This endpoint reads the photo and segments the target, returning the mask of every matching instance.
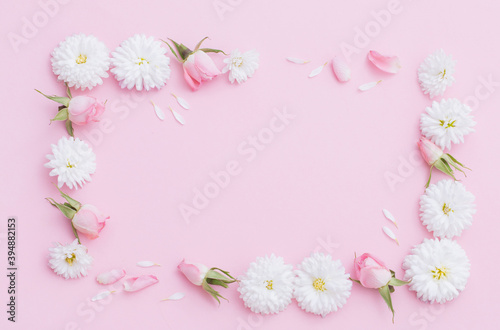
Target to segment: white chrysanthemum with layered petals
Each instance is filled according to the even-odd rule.
[[[458,181],[448,180],[442,180],[435,184],[430,185],[420,199],[420,217],[424,226],[437,237],[444,238],[452,238],[456,236],[460,236],[463,230],[471,226],[473,220],[473,216],[476,212],[474,201],[475,199],[474,195],[466,190],[464,185]]]
[[[475,122],[471,113],[471,108],[458,100],[458,99],[453,98],[449,99],[444,99],[439,102],[434,101],[431,107],[426,107],[426,113],[421,114],[421,128],[422,134],[441,148],[451,148],[451,143],[457,144],[464,142],[464,136],[474,131]]]
[[[410,280],[409,289],[416,292],[418,298],[423,301],[432,303],[436,302],[441,304],[454,299],[465,289],[470,273],[470,262],[461,246],[455,241],[448,239],[441,240],[437,239],[424,239],[423,243],[416,246],[412,249],[411,254],[405,257],[403,264],[403,269],[405,269],[405,280]]]
[[[49,161],[44,166],[52,169],[49,176],[58,176],[58,187],[62,187],[65,183],[71,190],[74,186],[76,190],[79,184],[81,188],[84,183],[92,181],[90,175],[96,172],[96,157],[94,153],[87,143],[77,138],[70,137],[70,138],[63,137],[58,141],[57,145],[52,144],[52,153],[46,156]]]
[[[110,65],[109,51],[105,44],[92,35],[87,36],[83,34],[75,34],[68,37],[63,41],[59,45],[52,53],[51,63],[54,74],[58,76],[58,80],[64,81],[70,87],[81,88],[82,90],[91,89],[97,85],[101,85],[103,82],[102,78],[106,78],[109,76],[108,72]]]
[[[256,50],[252,50],[242,53],[237,49],[232,51],[229,57],[223,60],[226,65],[221,72],[225,73],[229,71],[229,79],[232,84],[236,80],[240,84],[246,81],[248,77],[252,77],[255,71],[259,66],[259,54]]]
[[[246,273],[240,280],[238,289],[244,302],[246,307],[250,308],[252,312],[264,314],[274,314],[283,311],[291,302],[293,294],[295,276],[292,265],[285,264],[282,257],[277,257],[273,254],[269,257],[258,257],[256,261],[251,263]]]
[[[304,259],[295,272],[297,276],[295,283],[295,289],[294,296],[297,301],[299,306],[304,310],[318,315],[325,316],[332,311],[336,311],[344,305],[351,293],[352,283],[349,279],[349,274],[346,274],[342,263],[338,260],[332,260],[332,256],[319,253],[315,253]]]
[[[452,85],[455,80],[453,76],[455,69],[455,62],[450,55],[446,55],[445,51],[440,49],[427,57],[418,69],[418,78],[421,88],[425,94],[429,94],[431,99],[444,93],[447,87]]]
[[[55,243],[53,248],[49,248],[50,254],[49,266],[53,269],[55,273],[67,279],[69,278],[73,279],[85,276],[92,263],[93,259],[87,252],[87,248],[79,243],[76,238],[72,243],[65,245],[59,243]]]
[[[152,37],[146,37],[145,35],[137,34],[122,42],[122,43],[112,54],[111,60],[113,67],[111,71],[119,82],[121,88],[126,88],[131,89],[134,87],[140,91],[144,88],[147,91],[154,88],[159,89],[165,85],[170,76],[171,70],[169,66],[170,58],[165,55],[167,51],[161,44],[161,42],[156,40]]]

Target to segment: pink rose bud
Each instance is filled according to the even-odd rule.
[[[367,253],[366,253],[358,257],[354,260],[355,274],[361,284],[362,285],[367,288],[378,289],[388,284],[392,277],[390,270],[385,266],[385,264],[373,256]]]
[[[105,106],[95,98],[90,96],[76,96],[70,100],[68,108],[68,117],[71,122],[78,125],[84,125],[90,122],[97,122],[99,118],[104,111],[105,110]]]
[[[417,142],[418,145],[422,155],[425,161],[430,165],[432,165],[436,163],[443,155],[443,151],[431,141],[423,137],[421,137],[420,141]]]
[[[108,220],[110,216],[104,216],[95,206],[86,204],[84,205],[77,211],[72,220],[72,223],[76,230],[91,239],[94,239],[98,237],[101,230],[104,228],[106,220]]]
[[[191,264],[185,263],[185,259],[184,258],[178,266],[178,270],[182,272],[189,281],[198,286],[201,286],[206,275],[209,270],[210,269],[206,266],[202,264]]]
[[[187,57],[183,64],[184,73],[184,77],[187,82],[192,89],[193,90],[197,90],[201,86],[202,82],[207,80],[211,80],[218,75],[222,73],[216,66],[212,59],[202,50],[197,50]]]

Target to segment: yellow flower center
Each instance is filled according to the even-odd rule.
[[[71,164],[69,160],[68,161],[66,167],[68,168],[72,168],[76,165]]]
[[[71,256],[71,258],[67,257],[65,260],[71,267],[73,263],[76,258],[76,255],[73,253]]]
[[[149,62],[145,59],[141,57],[142,58],[138,58],[138,61],[137,59],[136,64],[141,65],[147,63],[145,64],[149,64]]]
[[[322,292],[326,291],[325,284],[324,280],[320,278],[316,278],[313,282],[313,286],[317,291],[321,291]]]
[[[269,290],[273,290],[273,281],[271,280],[266,280],[265,282],[267,283],[266,288]]]
[[[445,79],[446,71],[446,69],[444,69],[441,73],[440,71],[441,77],[441,79]]]
[[[243,58],[241,57],[237,57],[232,60],[232,64],[237,67],[241,67],[243,64]]]
[[[449,212],[454,212],[454,210],[453,210],[445,203],[444,202],[442,210],[445,215],[449,215]]]
[[[76,63],[78,64],[82,64],[86,63],[87,59],[87,56],[82,54],[80,54],[76,59]]]
[[[439,120],[440,122],[440,126],[445,127],[445,129],[452,127],[455,127],[455,124],[456,120],[451,121],[447,120],[448,121],[443,120]],[[446,123],[446,127],[445,125]]]
[[[436,267],[435,269],[430,272],[433,274],[434,279],[440,280],[443,278],[447,277],[447,271],[445,267],[439,268]]]

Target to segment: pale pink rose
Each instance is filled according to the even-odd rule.
[[[73,123],[77,125],[84,125],[90,122],[97,122],[99,118],[104,111],[105,110],[105,106],[95,98],[90,96],[76,96],[70,100],[69,104],[68,109],[69,120]]]
[[[145,288],[155,284],[159,282],[159,281],[156,276],[152,275],[141,275],[143,276],[136,277],[132,277],[127,279],[123,282],[124,290],[125,291],[132,292],[144,289]]]
[[[105,223],[110,217],[102,214],[96,207],[92,205],[86,204],[81,207],[77,212],[73,218],[72,223],[76,230],[91,239],[94,239],[98,237],[101,230],[105,227]]]
[[[357,278],[362,285],[367,288],[377,289],[382,287],[388,284],[392,277],[390,270],[386,267],[384,263],[373,256],[367,253],[366,253],[358,257],[354,260],[355,274]]]
[[[431,141],[423,137],[421,137],[420,141],[417,142],[418,146],[423,157],[426,162],[430,165],[432,165],[443,156],[443,151]]]
[[[201,286],[204,279],[209,269],[207,266],[200,264],[191,264],[185,263],[185,260],[183,259],[177,268],[180,271],[184,274],[189,281],[198,286]]]
[[[210,80],[222,73],[216,66],[212,59],[204,51],[198,50],[193,53],[187,57],[183,64],[184,73],[184,77],[187,82],[192,89],[192,90],[196,90],[199,88],[203,81]]]

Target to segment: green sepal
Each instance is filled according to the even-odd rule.
[[[181,61],[178,56],[176,52],[174,50],[169,43],[163,40],[160,41],[162,41],[169,47],[172,53],[176,58],[179,61]]]
[[[225,288],[228,288],[228,286],[224,281],[213,279],[208,279],[205,281],[209,284],[213,285],[217,285],[221,286]]]
[[[442,158],[441,158],[435,162],[434,165],[437,169],[450,176],[455,180],[457,180],[456,179],[453,172],[446,161]]]
[[[392,321],[394,324],[394,315],[395,313],[393,308],[392,303],[389,286],[388,285],[382,286],[384,287],[379,288],[379,292],[382,297],[391,311],[393,316],[392,317]]]
[[[68,195],[62,192],[60,188],[56,185],[55,185],[58,190],[63,198],[67,201],[71,208],[72,208],[76,211],[78,211],[80,209],[81,205],[81,203],[72,198]]]
[[[209,37],[206,37],[204,38],[198,42],[194,49],[194,52],[196,52],[200,47],[204,40],[205,40]]]
[[[459,165],[464,168],[472,171],[471,169],[465,166],[452,156],[452,155],[448,153],[446,154],[452,161],[453,162]]]
[[[77,211],[75,210],[71,207],[69,207],[66,205],[55,202],[52,198],[46,198],[49,202],[52,205],[58,208],[65,216],[67,218],[71,220],[72,220],[75,215]]]
[[[361,285],[360,281],[358,280],[352,279],[354,278],[349,277],[350,280],[357,283]]]
[[[223,50],[207,48],[202,48],[198,50],[205,52],[206,53],[224,53],[222,54],[227,55]]]
[[[203,281],[202,285],[203,289],[207,292],[215,299],[216,299],[219,304],[220,304],[220,302],[219,297],[224,299],[227,300],[226,298],[225,298],[221,295],[215,290],[205,281]]]
[[[47,98],[58,103],[62,104],[67,107],[69,106],[70,98],[68,97],[50,96],[46,95],[40,91],[36,89],[35,90]]]
[[[72,94],[70,88],[66,82],[65,84],[67,88],[66,92],[68,97],[71,99],[72,98]]]
[[[428,180],[425,186],[425,188],[428,188],[431,181],[432,173],[432,171],[434,167],[434,165],[431,165],[430,169],[429,176]]]
[[[202,285],[203,289],[209,293],[214,298],[220,303],[219,297],[227,300],[214,289],[210,285],[216,285],[221,286],[228,289],[228,284],[238,281],[234,277],[229,274],[230,273],[219,268],[213,267],[208,270],[203,280]]]
[[[64,107],[63,108],[59,110],[55,117],[52,120],[51,118],[51,122],[54,121],[62,121],[67,120],[69,115],[68,110],[68,108]]]
[[[388,283],[388,285],[393,286],[401,286],[406,285],[410,283],[411,282],[407,281],[400,280],[394,277],[395,278],[391,278],[391,279]]]
[[[175,46],[177,50],[179,57],[183,60],[181,61],[185,61],[187,58],[192,52],[189,48],[182,44],[179,44],[173,40],[169,38],[168,38]],[[172,51],[173,51],[171,47],[170,47]],[[178,58],[177,55],[176,57]]]
[[[74,132],[72,124],[72,122],[68,119],[65,124],[66,128],[67,131],[70,136],[74,137]]]
[[[388,285],[390,293],[396,292],[395,291],[395,290],[394,286],[390,285]]]
[[[75,227],[74,226],[72,221],[71,220],[71,224],[74,236],[76,237],[74,238],[77,238],[79,244],[81,244],[81,241],[80,241],[78,233]]]

